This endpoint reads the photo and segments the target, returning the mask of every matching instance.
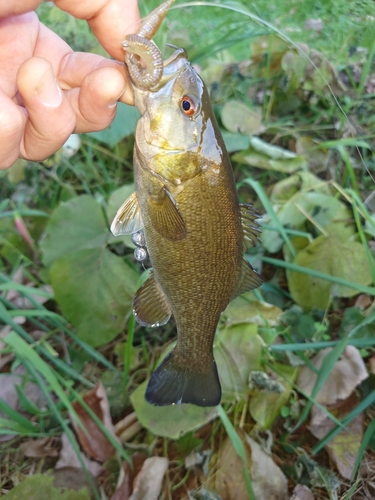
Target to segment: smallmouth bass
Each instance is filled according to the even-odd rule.
[[[137,233],[142,230],[153,269],[148,278],[138,291],[133,302],[133,312],[138,322],[145,326],[165,325],[173,313],[177,329],[177,344],[153,373],[147,387],[145,397],[148,402],[155,405],[190,403],[201,406],[214,406],[220,403],[221,389],[212,349],[216,329],[221,313],[233,298],[260,285],[263,281],[242,255],[247,245],[254,245],[259,233],[256,214],[249,205],[239,203],[230,161],[211,106],[207,90],[202,80],[191,65],[184,50],[176,48],[173,54],[161,64],[160,52],[155,56],[151,54],[158,50],[151,40],[173,0],[168,0],[147,17],[136,34],[127,37],[124,44],[136,105],[141,114],[135,133],[134,162],[135,192],[121,206],[111,226],[114,235]],[[144,68],[140,63],[140,57],[147,64]]]

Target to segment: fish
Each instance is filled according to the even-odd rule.
[[[220,316],[232,299],[261,285],[262,279],[244,257],[244,249],[256,245],[260,230],[257,213],[251,205],[239,203],[231,163],[213,111],[205,84],[191,64],[184,49],[172,46],[173,54],[164,61],[160,55],[150,56],[151,51],[157,52],[152,39],[173,0],[168,0],[148,16],[135,35],[127,36],[123,45],[127,51],[126,60],[129,70],[136,105],[141,115],[136,127],[134,153],[134,175],[135,191],[120,207],[111,226],[114,235],[133,234],[135,242],[146,250],[153,267],[147,279],[137,292],[133,301],[133,313],[139,324],[150,327],[165,325],[173,314],[177,330],[177,343],[152,374],[145,392],[146,401],[156,406],[190,403],[199,406],[217,406],[221,399],[221,387],[217,368],[213,353],[213,343]]]

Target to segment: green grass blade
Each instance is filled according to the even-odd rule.
[[[353,214],[355,219],[355,221],[360,239],[366,254],[366,256],[369,266],[372,278],[372,284],[375,285],[375,265],[373,257],[370,249],[368,243],[366,236],[364,232],[362,223],[361,223],[358,210],[356,200],[352,205]]]
[[[296,256],[296,251],[285,229],[279,220],[262,186],[258,182],[251,179],[246,179],[240,184],[247,184],[251,186],[254,190],[258,196],[266,211],[271,218],[274,225],[290,250],[292,256]]]
[[[374,404],[375,400],[375,389],[355,407],[341,422],[341,426],[347,427],[352,420],[361,413],[369,407]],[[311,453],[314,454],[318,453],[321,449],[341,431],[340,427],[335,427],[328,433],[311,449]]]
[[[279,344],[273,345],[269,347],[270,350],[276,352],[295,351],[318,350],[324,349],[328,347],[335,347],[339,341],[324,341],[320,342],[316,342],[289,344]],[[352,339],[349,340],[348,345],[352,345],[358,348],[363,348],[370,347],[375,345],[375,336],[374,338]]]
[[[218,407],[218,413],[222,423],[232,444],[234,449],[237,454],[242,460],[244,465],[243,468],[243,472],[246,486],[249,497],[250,500],[256,500],[253,490],[249,470],[245,448],[243,444],[234,427],[228,417],[223,407],[220,404]]]
[[[288,262],[264,256],[258,257],[263,261],[274,265],[280,267],[285,268],[289,270],[299,272],[305,274],[328,281],[333,283],[340,284],[358,291],[358,292],[375,296],[375,287],[370,287],[352,282],[345,279],[334,276],[309,268],[301,266]]]
[[[50,408],[55,415],[61,426],[68,437],[76,454],[92,490],[94,493],[96,500],[101,500],[99,493],[91,475],[88,470],[85,463],[75,436],[62,416],[59,411],[46,388],[45,383],[32,363],[26,358],[22,361],[26,368],[32,376],[43,394]],[[80,425],[85,430],[79,418],[77,421]],[[73,415],[76,415],[75,410]]]
[[[58,368],[60,369],[69,376],[76,380],[80,382],[87,387],[93,387],[93,384],[60,359],[55,356],[47,349],[43,345],[36,343],[32,337],[19,325],[13,321],[12,317],[0,301],[0,320],[7,324],[11,326],[12,328],[22,339],[35,347],[35,351],[42,353],[46,358]]]
[[[372,420],[368,426],[363,437],[362,442],[353,468],[352,477],[352,481],[356,474],[359,466],[361,462],[366,449],[375,432],[375,420]]]
[[[38,427],[17,411],[7,404],[4,400],[0,399],[0,410],[4,413],[11,419],[9,425],[17,425],[19,429],[23,429],[24,432],[31,432],[35,433],[38,431]],[[0,419],[0,428],[9,420],[6,419]],[[1,382],[1,376],[0,378],[0,384]],[[14,427],[11,428],[14,429]]]
[[[57,379],[51,368],[38,354],[32,347],[15,332],[12,332],[5,337],[4,341],[8,346],[12,347],[17,356],[26,360],[44,377],[46,381],[65,406],[75,417],[79,422],[79,419],[71,403]]]

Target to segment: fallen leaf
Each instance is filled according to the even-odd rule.
[[[119,476],[116,489],[112,496],[110,500],[129,500],[132,490],[132,470],[130,464],[127,462],[122,462]]]
[[[290,500],[314,500],[314,497],[310,489],[306,486],[301,484],[297,484],[293,491],[293,494]]]
[[[72,423],[80,443],[83,449],[88,456],[100,462],[104,462],[113,456],[115,452],[115,448],[108,440],[80,403],[77,401],[72,404],[81,421],[86,432],[81,427],[73,416],[71,416]],[[115,437],[115,434],[110,413],[109,405],[106,393],[103,385],[100,381],[96,386],[83,397],[84,401],[101,421],[107,430]]]
[[[306,158],[310,172],[315,173],[319,173],[326,170],[327,168],[330,157],[326,150],[319,149],[319,143],[311,137],[307,136],[302,136],[297,139],[296,144],[296,150],[297,154],[302,155]]]
[[[241,432],[241,439],[244,444],[254,493],[257,500],[286,500],[288,497],[288,490],[287,479],[281,470],[274,462],[271,456],[263,450],[259,444],[243,432]],[[236,500],[248,498],[248,495],[243,474],[243,461],[236,453],[229,438],[227,438],[224,442],[219,451],[217,466],[215,469],[215,489],[224,500]]]
[[[335,364],[322,389],[320,390],[315,399],[318,403],[327,405],[334,404],[339,400],[344,400],[348,398],[357,386],[368,377],[368,372],[358,349],[353,346],[347,346],[339,359]],[[315,385],[317,377],[317,374],[311,370],[307,365],[301,369],[299,374],[297,384],[306,394],[310,396]],[[320,351],[310,360],[315,367],[320,370],[324,359],[327,354],[332,351],[331,347]]]
[[[306,168],[306,159],[302,156],[298,156],[294,153],[272,145],[253,136],[250,141],[251,147],[243,151],[238,153],[233,156],[233,161],[259,168],[281,172],[288,173],[290,174],[299,170]]]
[[[354,305],[355,307],[359,307],[362,311],[366,309],[371,305],[372,301],[370,296],[366,294],[360,294],[357,298]]]
[[[55,466],[55,469],[80,469],[82,472],[82,465],[81,460],[84,462],[87,469],[93,477],[97,477],[102,473],[104,469],[101,464],[95,461],[88,459],[85,455],[81,453],[80,457],[78,457],[76,451],[75,451],[69,438],[66,433],[63,433],[61,439],[62,446],[59,459]]]
[[[121,443],[124,443],[131,440],[142,428],[142,424],[139,422],[135,412],[128,415],[123,419],[116,423],[114,427],[115,432],[119,439]]]
[[[281,376],[277,376],[276,380],[272,380],[267,383],[274,382],[276,389],[279,385],[285,390],[281,391],[261,390],[254,391],[254,393],[250,399],[249,410],[252,417],[261,427],[267,429],[271,427],[276,418],[279,418],[281,407],[288,402],[292,390],[292,386],[297,374],[297,369],[286,365],[277,364],[278,371],[279,371],[284,375],[285,379]],[[286,380],[290,380],[289,384]]]
[[[354,241],[344,241],[335,235],[327,236],[323,235],[318,237],[305,248],[298,253],[293,262],[294,264],[344,279],[357,284],[369,285],[372,279],[368,261],[364,247],[361,243]],[[359,293],[355,289],[339,284],[333,283],[317,277],[299,272],[288,270],[287,275],[290,292],[295,302],[308,311],[313,308],[325,309],[329,303],[331,297],[350,297]]]
[[[223,106],[221,117],[223,125],[229,132],[246,134],[251,135],[261,133],[264,129],[262,122],[262,114],[260,109],[256,108],[251,109],[241,101],[229,100]]]
[[[256,324],[249,324],[243,323],[225,327],[225,328],[219,331],[214,347],[214,355],[220,376],[220,380],[222,388],[222,395],[223,401],[228,401],[239,400],[245,397],[249,394],[249,375],[252,370],[258,371],[262,369],[261,361],[264,342],[257,332],[258,328]]]
[[[147,381],[145,381],[134,391],[130,397],[134,410],[142,426],[149,430],[154,434],[161,437],[167,437],[171,439],[178,439],[190,432],[199,429],[209,422],[215,419],[218,415],[216,407],[200,407],[193,405],[185,404],[157,407],[146,402],[144,397]]]
[[[363,436],[363,414],[359,414],[347,424],[343,430],[332,439],[328,443],[325,448],[331,458],[335,463],[341,475],[347,479],[351,479],[354,466],[360,449]],[[313,406],[311,413],[311,420],[309,426],[310,432],[318,439],[322,439],[327,433],[333,429],[336,425],[320,408]],[[334,404],[327,407],[330,412],[340,420],[347,416],[360,402],[354,393],[349,398],[343,401],[339,401]]]
[[[163,457],[152,457],[145,460],[141,470],[135,479],[134,483],[133,492],[129,500],[158,500],[161,489],[164,476],[168,468],[169,462],[167,458]]]
[[[36,406],[41,409],[45,407],[46,403],[45,398],[41,392],[39,386],[29,380],[29,377],[24,367],[18,366],[11,374],[0,374],[0,399],[3,401],[13,409],[21,412],[25,415],[28,415],[22,409],[17,388],[22,388],[22,391],[27,398]],[[13,438],[15,434],[0,434],[0,442],[9,440]],[[8,418],[4,412],[0,410],[0,418]]]
[[[277,326],[279,323],[279,318],[282,313],[282,310],[272,304],[262,301],[257,300],[253,292],[248,292],[238,297],[229,304],[222,314],[226,325],[230,326],[242,323],[249,323],[261,326]]]
[[[55,444],[55,438],[49,437],[42,437],[44,438],[32,439],[28,440],[20,444],[20,450],[23,455],[27,457],[39,458],[46,457],[55,457],[59,455],[58,451]]]

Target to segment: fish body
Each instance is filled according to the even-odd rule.
[[[149,277],[136,294],[133,304],[134,316],[143,325],[152,326],[165,324],[173,313],[177,329],[177,344],[152,375],[146,390],[146,400],[155,405],[190,403],[202,406],[214,406],[220,403],[221,390],[212,348],[219,317],[232,298],[261,284],[261,279],[243,257],[244,241],[254,245],[258,230],[256,216],[248,205],[240,205],[229,158],[211,107],[208,93],[202,80],[190,64],[184,50],[178,48],[164,64],[163,74],[159,83],[150,90],[134,87],[135,103],[141,113],[135,136],[134,163],[135,192],[121,207],[112,225],[113,234],[121,234],[143,230],[147,248],[153,269]]]

